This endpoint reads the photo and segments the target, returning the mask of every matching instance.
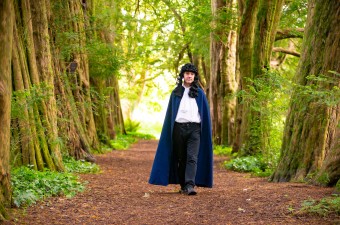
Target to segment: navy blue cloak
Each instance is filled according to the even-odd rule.
[[[172,136],[175,120],[184,91],[184,87],[178,85],[172,92],[170,98],[161,134],[150,176],[149,181],[150,184],[158,185],[179,184],[179,179],[177,171],[178,170],[177,165],[178,163],[177,158],[173,152]],[[212,138],[210,111],[206,97],[202,89],[198,88],[198,96],[195,98],[197,103],[199,112],[201,119],[201,137],[197,165],[197,171],[195,181],[195,186],[208,187],[212,188],[213,182],[213,161]]]

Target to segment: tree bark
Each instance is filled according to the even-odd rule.
[[[221,120],[222,122],[221,113],[221,106],[220,101],[219,85],[217,85],[221,83],[221,63],[220,56],[223,56],[225,54],[223,44],[219,39],[222,39],[222,31],[216,31],[210,33],[210,69],[209,98],[210,108],[212,124],[212,130],[214,142],[216,144],[221,144]],[[213,22],[215,29],[219,25],[218,16],[218,11],[225,7],[225,2],[221,0],[212,0],[211,3],[212,14],[214,18]]]
[[[51,46],[51,50],[54,57],[53,62],[53,66],[55,81],[55,95],[58,102],[58,125],[60,133],[60,137],[65,141],[68,150],[68,154],[76,159],[84,159],[90,161],[96,161],[91,154],[91,148],[99,147],[95,144],[91,145],[90,137],[87,131],[87,125],[85,117],[86,108],[90,107],[92,112],[92,102],[85,101],[84,92],[87,92],[86,88],[89,88],[89,84],[85,81],[86,84],[84,90],[81,84],[78,72],[84,70],[78,70],[78,67],[84,63],[78,60],[74,60],[75,55],[85,54],[85,43],[77,39],[69,39],[61,34],[66,33],[74,33],[74,37],[78,35],[73,24],[86,19],[80,13],[75,16],[79,20],[73,21],[71,11],[72,3],[66,4],[63,1],[57,0],[52,1],[51,10],[50,25],[53,29],[50,29],[50,35],[53,39]],[[73,46],[68,55],[63,55],[68,51],[70,46]],[[82,32],[81,38],[85,38]],[[59,17],[63,17],[62,21]],[[78,4],[78,2],[73,3]]]
[[[73,59],[78,65],[75,73],[77,81],[77,86],[75,90],[75,97],[77,102],[80,107],[80,116],[83,121],[90,145],[94,148],[99,148],[99,144],[97,135],[92,108],[90,104],[91,100],[90,89],[90,83],[89,66],[88,57],[85,51],[86,41],[85,24],[86,19],[80,1],[69,0],[68,5],[69,3],[70,17],[73,18],[82,18],[77,20],[72,19],[73,32],[75,32],[78,36],[78,43],[79,47],[78,52],[73,52]]]
[[[11,134],[10,130],[11,118],[10,119],[11,111],[11,95],[12,91],[11,76],[11,61],[13,33],[14,15],[12,0],[4,0],[0,2],[0,49],[2,49],[0,56],[0,122],[1,126],[0,133],[0,141],[1,139],[0,148],[0,221],[6,220],[7,216],[6,208],[10,205],[11,198],[10,177],[10,167],[9,163],[10,151],[10,138]]]
[[[44,104],[41,105],[42,112],[43,116],[42,123],[47,130],[47,141],[49,150],[53,160],[53,164],[54,164],[57,170],[62,171],[64,170],[60,148],[58,141],[57,118],[56,101],[54,94],[54,73],[52,67],[52,58],[51,54],[50,37],[48,31],[49,27],[47,15],[51,13],[47,11],[46,0],[36,0],[30,2],[30,5],[32,13],[32,23],[34,24],[33,31],[34,46],[36,50],[36,57],[38,72],[40,77],[40,81],[44,83],[48,87],[45,94],[48,96]]]
[[[222,81],[220,85],[222,104],[222,112],[221,135],[221,144],[231,146],[234,140],[234,132],[235,126],[234,122],[235,120],[236,100],[235,93],[237,89],[236,66],[236,44],[237,34],[235,30],[231,30],[228,35],[227,43],[223,46],[226,48],[224,57],[222,57],[222,69],[221,67],[222,73]]]
[[[115,138],[117,133],[121,133],[126,134],[124,125],[124,121],[122,116],[122,112],[119,95],[119,91],[118,81],[115,73],[112,70],[112,74],[91,74],[91,84],[94,88],[98,96],[96,97],[92,97],[92,101],[96,106],[95,125],[96,123],[97,132],[101,137],[101,141],[107,141]],[[115,43],[116,41],[114,31],[115,33],[115,22],[111,18],[108,26],[99,31],[94,30],[91,37],[92,42],[98,42],[103,43],[109,47],[107,48],[114,48]],[[92,4],[93,9],[90,10],[93,17],[96,17],[95,12],[100,11],[103,6],[108,7],[112,9],[116,7],[114,1],[109,3],[97,4]],[[141,92],[143,91],[143,86],[146,81],[145,76],[140,79],[142,83],[142,88]],[[141,96],[138,100],[142,97],[142,93],[137,96]],[[139,102],[136,103],[137,106]]]
[[[294,55],[292,56],[300,57],[300,53],[297,52],[293,50],[286,49],[279,47],[275,47],[271,50],[274,52],[281,52],[287,54]]]
[[[17,129],[19,140],[18,139],[19,146],[16,147],[20,149],[21,157],[21,163],[17,164],[18,166],[23,165],[33,165],[33,168],[43,170],[44,167],[40,149],[35,150],[35,145],[39,146],[37,142],[38,138],[36,134],[36,127],[34,121],[35,121],[33,111],[28,107],[27,100],[24,93],[28,93],[29,96],[30,94],[29,90],[25,90],[24,78],[28,76],[28,70],[26,66],[21,64],[25,62],[22,57],[24,51],[19,38],[17,27],[18,26],[14,25],[14,42],[12,50],[13,83],[13,87],[17,94],[13,103],[18,106],[15,110],[18,115],[17,120],[18,127],[14,126],[13,125],[12,129]],[[16,155],[15,158],[20,157],[20,155]],[[15,115],[11,115],[14,117],[15,118]]]
[[[248,80],[247,77],[251,76],[252,72],[252,57],[253,51],[254,35],[256,23],[256,16],[258,12],[259,2],[261,1],[257,0],[255,1],[249,1],[247,5],[243,1],[239,1],[239,5],[243,5],[240,8],[241,20],[241,24],[238,37],[238,44],[237,48],[238,60],[237,65],[238,63],[239,83],[238,90],[247,90],[249,84],[251,85]],[[233,145],[233,152],[238,152],[249,135],[249,132],[244,128],[246,128],[245,124],[248,124],[249,104],[248,102],[242,100],[242,97],[238,97],[236,105],[236,114],[235,133],[235,137]]]
[[[226,1],[214,0],[211,3],[212,14],[214,18],[213,23],[214,30],[210,33],[210,66],[209,99],[212,121],[212,127],[215,144],[231,145],[233,138],[235,103],[235,99],[233,95],[236,89],[235,67],[236,61],[236,53],[235,49],[236,43],[236,33],[232,29],[233,20],[225,21],[221,21],[221,12],[228,10],[227,14],[232,11],[233,5],[233,0]],[[227,26],[226,30],[219,29],[220,25]]]
[[[339,125],[340,119],[340,100],[332,104],[327,104],[312,93],[306,97],[298,88],[316,86],[318,91],[323,91],[328,92],[340,87],[340,79],[339,75],[340,69],[340,38],[339,34],[340,26],[339,20],[340,12],[340,2],[336,0],[320,1],[322,0],[311,0],[309,3],[309,8],[300,62],[296,74],[295,79],[298,86],[294,92],[291,101],[288,115],[286,121],[281,152],[280,160],[277,168],[271,179],[278,182],[285,181],[300,181],[312,177],[317,173],[317,176],[313,178],[317,183],[328,185],[334,185],[340,178],[339,162],[340,148],[339,142],[340,136],[340,129]],[[321,81],[307,79],[311,74],[318,78],[323,76],[328,79]],[[336,70],[337,74],[329,72]]]
[[[240,65],[239,63],[240,77],[240,83],[239,90],[248,93],[251,87],[258,91],[258,87],[255,87],[253,81],[260,78],[264,78],[265,73],[270,67],[270,59],[275,36],[276,28],[278,24],[283,4],[283,0],[272,0],[268,1],[262,0],[257,1],[249,1],[245,6],[239,37],[239,47],[238,45]],[[237,105],[237,111],[236,136],[232,151],[237,152],[241,150],[243,155],[252,155],[266,151],[270,142],[269,135],[270,125],[266,114],[254,109],[253,105],[254,101],[241,96],[238,100]],[[266,102],[262,102],[262,107],[266,107]]]
[[[296,28],[294,29],[287,29],[283,30],[281,29],[277,29],[276,33],[275,40],[276,41],[289,38],[303,38],[304,28]]]
[[[64,169],[61,157],[56,121],[56,105],[54,95],[54,87],[49,39],[48,32],[47,12],[45,3],[41,1],[34,3],[36,8],[31,8],[31,3],[27,0],[22,0],[20,5],[15,2],[15,13],[16,25],[14,31],[15,46],[13,44],[13,72],[14,88],[16,95],[14,102],[18,107],[16,108],[18,117],[14,117],[18,122],[19,127],[13,127],[13,129],[19,129],[18,133],[20,137],[20,149],[23,165],[31,165],[36,169],[42,170],[46,167],[52,170],[56,170],[63,171]],[[32,20],[37,23],[33,30]]]

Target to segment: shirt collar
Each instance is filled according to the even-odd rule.
[[[191,87],[186,87],[183,83],[182,86],[186,89],[184,90],[189,90],[190,88]]]

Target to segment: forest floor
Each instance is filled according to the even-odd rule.
[[[334,215],[326,218],[294,212],[300,208],[303,201],[311,198],[317,200],[332,194],[333,189],[313,186],[301,183],[271,183],[263,178],[254,178],[247,174],[228,171],[222,168],[223,157],[215,157],[214,176],[214,185],[213,189],[205,188],[197,188],[198,195],[188,196],[178,193],[179,185],[157,186],[148,184],[148,179],[158,141],[147,141],[143,140],[131,146],[130,150],[122,151],[113,151],[109,153],[96,156],[97,162],[101,168],[102,172],[98,174],[90,174],[80,175],[81,179],[88,182],[86,190],[72,198],[60,197],[50,198],[25,209],[13,209],[13,219],[4,224],[95,224],[213,224],[310,224],[340,224],[340,218]]]

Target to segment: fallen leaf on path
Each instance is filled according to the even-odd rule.
[[[245,209],[243,209],[239,207],[238,210],[238,211],[245,212]]]

